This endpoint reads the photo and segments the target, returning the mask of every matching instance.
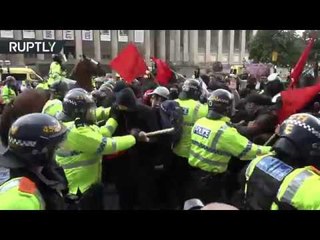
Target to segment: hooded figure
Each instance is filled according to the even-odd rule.
[[[104,172],[107,177],[109,174],[114,175],[114,179],[119,195],[120,209],[134,209],[138,208],[145,209],[152,209],[155,196],[154,189],[154,179],[152,173],[153,167],[152,162],[154,155],[156,145],[152,143],[137,143],[134,147],[129,150],[119,153],[115,160],[104,161]],[[148,132],[159,130],[156,115],[152,109],[145,105],[138,103],[134,93],[132,89],[127,87],[125,83],[117,83],[117,85],[114,89],[116,99],[114,105],[110,108],[117,108],[117,118],[118,126],[114,134],[116,136],[120,136],[125,135],[133,129],[139,129]]]

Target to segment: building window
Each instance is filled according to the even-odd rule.
[[[76,46],[72,46],[68,45],[70,46],[64,46],[64,54],[65,54],[67,59],[71,60],[76,58],[75,47]]]
[[[240,30],[235,30],[234,39],[234,52],[240,52]]]
[[[249,44],[248,44],[250,41],[252,37],[253,31],[251,30],[246,30],[246,36],[245,40],[246,38],[245,46],[245,50],[248,51],[248,48]]]
[[[223,30],[223,36],[222,43],[223,41],[222,48],[222,52],[224,53],[228,53],[230,49],[230,30]]]
[[[214,53],[217,53],[218,49],[218,30],[211,30],[211,42],[210,51]]]
[[[206,39],[206,30],[199,30],[198,33],[198,52],[201,53],[205,53]]]

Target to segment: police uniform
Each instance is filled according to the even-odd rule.
[[[61,65],[61,64],[55,61],[53,61],[50,66],[49,75],[48,84],[52,84],[55,81],[61,79],[61,77],[65,76],[65,72],[62,70]]]
[[[320,209],[320,191],[319,184],[320,174],[318,170],[310,164],[319,166],[319,159],[309,153],[313,151],[312,147],[313,143],[319,143],[320,139],[320,120],[309,114],[304,113],[302,114],[295,114],[289,117],[280,127],[279,134],[279,138],[273,146],[274,152],[266,155],[258,157],[251,162],[247,168],[245,173],[244,196],[244,208],[256,210],[286,210],[290,209],[303,210],[311,210]]]
[[[194,124],[198,119],[207,115],[208,110],[208,106],[199,102],[199,101],[194,99],[199,99],[201,93],[201,89],[199,81],[194,79],[187,79],[184,83],[182,87],[182,92],[178,99],[175,100],[183,110],[183,114],[182,133],[179,141],[175,145],[173,149],[173,171],[175,172],[176,180],[176,186],[175,186],[181,206],[183,206],[183,204],[186,199],[185,195],[186,195],[187,182],[189,181],[189,172],[190,168],[188,164],[188,160],[191,142],[191,130]]]
[[[280,160],[271,154],[265,156],[259,157],[252,161],[248,167],[245,175],[246,179],[245,190],[245,209],[262,210],[294,210],[320,210],[320,187],[319,189],[320,172],[312,166],[308,166],[296,169]]]
[[[36,113],[25,115],[17,119],[13,124],[9,132],[9,147],[0,159],[0,210],[61,210],[65,208],[63,193],[66,192],[67,185],[64,177],[52,161],[50,156],[52,156],[56,147],[64,138],[66,131],[57,120],[44,114]],[[42,167],[41,172],[36,170],[38,167]]]
[[[57,99],[51,99],[46,102],[41,112],[49,115],[55,117],[63,110],[63,106],[61,100]]]
[[[56,155],[56,160],[65,171],[69,184],[69,192],[73,194],[77,194],[78,189],[83,193],[90,188],[91,185],[101,181],[101,165],[102,155],[111,154],[130,148],[136,143],[134,137],[130,135],[129,136],[125,136],[110,138],[117,127],[117,123],[113,118],[109,118],[105,126],[99,128],[97,125],[81,126],[71,126],[75,123],[66,123],[69,128],[68,135],[64,146],[57,150]]]
[[[50,86],[50,92],[51,96],[50,97],[51,99],[46,102],[42,110],[42,113],[45,113],[54,117],[57,117],[58,114],[62,112],[63,108],[63,106],[62,101],[69,88],[69,86],[67,82],[63,80],[59,80],[61,81],[56,81],[52,84]]]
[[[106,121],[109,117],[109,115],[111,107],[105,108],[101,106],[99,107],[97,107],[96,112],[96,116],[98,125],[100,124],[98,123],[102,123]]]
[[[40,83],[36,86],[36,90],[37,89],[49,90],[49,86],[48,82],[44,82],[46,81]]]
[[[194,125],[191,132],[191,144],[190,153],[188,161],[191,166],[196,169],[200,170],[193,172],[194,177],[193,184],[194,191],[199,191],[199,193],[189,193],[192,194],[200,194],[200,196],[190,196],[203,198],[203,200],[209,201],[222,200],[220,199],[214,199],[222,197],[222,191],[225,187],[226,181],[225,177],[231,157],[235,157],[241,160],[252,160],[258,155],[267,154],[271,149],[271,147],[260,146],[252,143],[246,138],[238,133],[238,131],[234,128],[230,122],[230,118],[226,116],[231,111],[232,101],[232,95],[228,91],[221,89],[214,91],[208,100],[209,108],[210,109],[207,117],[204,117],[198,120]],[[197,179],[199,180],[200,177],[204,180],[200,183],[201,187],[197,187]]]
[[[184,158],[188,158],[189,156],[190,147],[191,143],[190,139],[191,135],[191,130],[194,124],[198,119],[207,115],[208,110],[208,106],[200,103],[199,101],[196,101],[192,99],[184,100],[177,99],[176,101],[178,102],[180,106],[183,110],[183,126],[182,135],[180,140],[176,145],[173,150],[174,153],[178,156]]]
[[[13,99],[16,97],[16,94],[14,90],[6,85],[1,89],[1,93],[2,97],[4,103],[7,104]]]
[[[131,135],[111,138],[118,125],[115,119],[109,118],[106,124],[101,127],[91,124],[85,123],[83,119],[78,118],[74,121],[64,123],[69,129],[66,141],[63,146],[56,151],[56,160],[63,169],[68,180],[69,194],[78,197],[81,203],[77,207],[81,209],[103,209],[103,187],[101,182],[102,166],[102,155],[111,154],[128,149],[136,143],[135,137]],[[73,105],[80,99],[87,101],[90,105],[81,105],[89,111],[96,111],[94,107],[89,107],[95,103],[85,95],[88,95],[71,89],[64,99],[64,107],[61,119],[65,118],[62,116],[69,112],[70,108],[76,108],[78,107]],[[95,112],[91,113],[95,116]],[[78,114],[80,112],[77,108]]]

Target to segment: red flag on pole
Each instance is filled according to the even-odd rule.
[[[172,71],[166,62],[163,61],[154,57],[150,58],[155,62],[157,70],[156,79],[157,80],[159,84],[163,85],[167,85],[172,77],[173,73]]]
[[[320,83],[317,84],[312,86],[311,86],[303,88],[291,89],[286,90],[281,92],[282,106],[278,113],[278,120],[280,124],[291,115],[296,113],[305,107],[320,91]]]
[[[294,88],[296,85],[302,73],[306,63],[311,50],[314,44],[315,40],[315,35],[313,35],[311,39],[309,41],[305,49],[302,53],[290,76],[292,80],[291,81],[289,88]]]
[[[112,60],[110,64],[111,68],[118,72],[123,79],[127,82],[130,83],[136,78],[140,76],[144,75],[147,69],[147,66],[144,60],[140,54],[137,48],[134,44],[130,43],[119,53],[117,57]]]

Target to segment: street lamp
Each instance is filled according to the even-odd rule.
[[[3,60],[0,60],[0,83],[2,80],[3,68],[2,68],[4,63]]]
[[[4,61],[6,68],[7,66],[7,70],[9,76],[11,74],[10,71],[11,61],[10,60],[6,60]]]

